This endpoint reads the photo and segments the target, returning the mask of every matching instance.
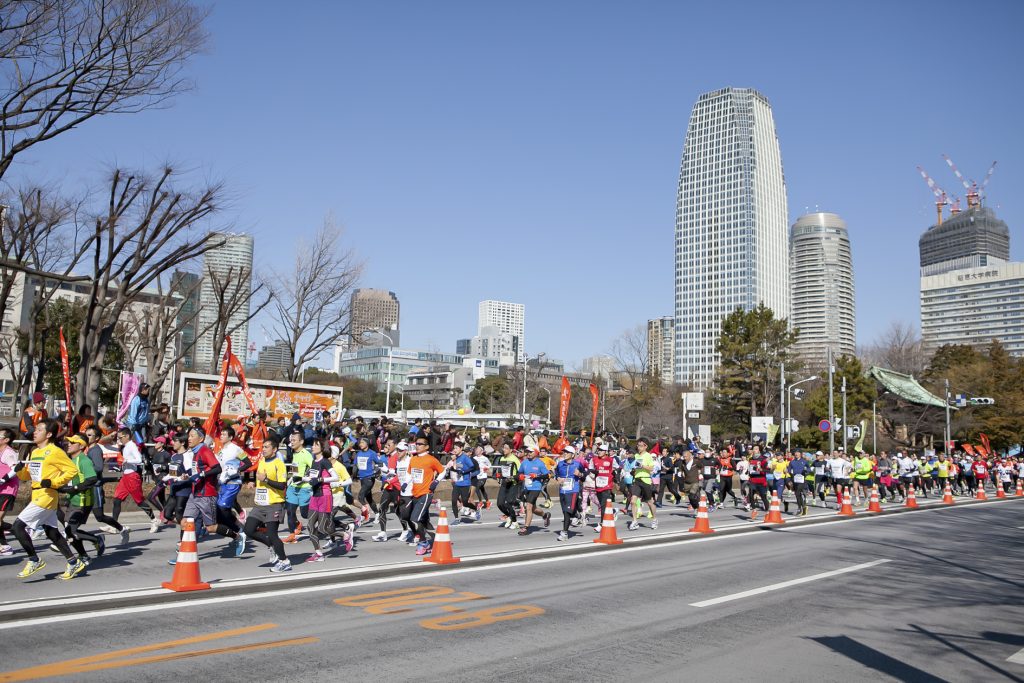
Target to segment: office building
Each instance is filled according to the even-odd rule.
[[[1009,230],[1007,224],[996,216],[992,209],[979,205],[951,216],[948,220],[930,227],[919,239],[921,276],[926,277],[960,269],[972,269],[1009,262]]]
[[[257,363],[257,369],[269,379],[283,379],[292,366],[292,359],[291,350],[285,341],[279,340],[272,344],[263,346],[260,350]]]
[[[223,244],[206,252],[203,257],[202,280],[199,291],[199,312],[196,319],[197,337],[192,364],[194,371],[218,374],[221,358],[213,358],[215,346],[212,329],[221,311],[221,299],[217,294],[218,288],[215,283],[220,283],[222,292],[224,282],[230,282],[233,289],[236,283],[247,290],[251,287],[254,241],[252,235],[228,233],[215,233],[212,239]],[[250,317],[250,300],[246,298],[245,304],[230,312],[227,329],[231,330],[232,352],[245,365],[247,357],[248,335],[248,321]]]
[[[504,332],[497,326],[490,325],[482,327],[479,334],[469,339],[461,339],[456,341],[456,354],[497,360],[500,366],[515,365],[517,361],[519,338],[509,332]]]
[[[195,273],[176,270],[172,274],[170,283],[171,291],[184,300],[177,314],[176,326],[180,327],[180,348],[184,350],[182,358],[182,365],[185,370],[192,370],[194,365],[195,341],[197,332],[196,325],[196,318],[200,303],[200,276]]]
[[[723,318],[738,308],[750,310],[762,303],[771,308],[778,319],[790,317],[789,238],[786,189],[780,150],[771,107],[765,96],[751,89],[728,88],[701,95],[692,110],[685,139],[678,184],[675,250],[675,382],[699,388],[711,384],[718,360],[715,350]]]
[[[399,346],[400,304],[395,293],[387,290],[368,288],[361,288],[353,291],[350,300],[351,328],[350,336],[353,348],[359,345],[374,346],[378,345]]]
[[[493,327],[499,328],[500,332],[510,334],[515,338],[513,342],[516,348],[515,361],[522,364],[524,357],[524,331],[525,305],[492,300],[486,300],[479,303],[478,324],[477,336],[484,336],[484,328]]]
[[[647,347],[649,371],[651,375],[659,378],[663,384],[672,384],[674,380],[675,325],[673,316],[664,316],[658,319],[648,320],[647,327]]]
[[[493,359],[482,359],[456,354],[444,354],[383,346],[367,347],[363,346],[357,350],[335,354],[334,372],[341,377],[353,377],[372,382],[382,391],[387,385],[389,361],[391,366],[391,378],[392,388],[404,384],[408,375],[412,373],[458,367],[465,367],[468,359],[472,361],[474,368],[478,360],[481,369],[487,375],[498,374],[498,362]]]
[[[1024,356],[1024,263],[1009,262],[971,268],[954,270],[921,277],[921,332],[924,347],[929,353],[946,344],[984,346],[997,339],[1013,356]]]
[[[596,355],[590,357],[584,358],[581,364],[581,371],[585,374],[591,375],[597,377],[609,378],[614,373],[616,366],[615,360],[612,356],[606,355]]]
[[[835,213],[817,212],[800,217],[793,225],[790,238],[791,260],[790,273],[792,293],[790,324],[792,328],[799,330],[799,336],[795,348],[810,369],[820,369],[826,366],[829,347],[835,355],[854,355],[856,348],[856,330],[854,285],[851,246],[845,222]]]

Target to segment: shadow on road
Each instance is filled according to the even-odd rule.
[[[916,683],[948,683],[945,679],[939,678],[913,666],[904,663],[860,642],[845,636],[828,637],[824,636],[810,639],[864,666],[875,670],[901,681]]]

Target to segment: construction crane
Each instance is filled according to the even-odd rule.
[[[981,198],[985,193],[985,189],[991,178],[994,172],[997,163],[995,160],[990,167],[986,174],[979,190],[979,203]]]
[[[980,193],[978,185],[975,181],[966,179],[960,172],[950,157],[944,154],[943,157],[947,164],[965,188],[966,194],[967,206],[968,210],[974,208],[980,204]],[[994,165],[989,171],[988,178],[994,169]]]
[[[949,204],[946,192],[940,188],[921,166],[917,166],[917,169],[926,182],[936,198],[937,221],[937,225],[941,225],[943,221],[943,207]]]

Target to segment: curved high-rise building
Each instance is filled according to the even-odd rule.
[[[752,89],[728,88],[701,95],[692,110],[685,140],[678,187],[675,253],[675,381],[700,388],[711,383],[718,360],[715,351],[722,319],[738,307],[748,310],[763,302],[780,318],[790,317],[788,218],[786,190],[780,151],[771,106],[763,95]]]
[[[818,369],[826,366],[828,348],[832,349],[834,355],[855,354],[856,340],[855,303],[851,247],[845,222],[835,213],[817,212],[802,216],[792,226],[790,246],[792,301],[791,326],[800,331],[796,349],[809,368]]]

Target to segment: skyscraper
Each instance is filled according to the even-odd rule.
[[[707,386],[712,381],[718,360],[715,350],[722,319],[737,308],[749,310],[764,302],[778,318],[788,318],[790,313],[788,218],[785,180],[771,106],[763,95],[751,89],[728,88],[701,95],[693,108],[685,140],[678,185],[675,251],[675,381],[696,386]]]
[[[831,348],[834,355],[855,354],[856,341],[855,306],[851,247],[845,222],[835,213],[816,212],[801,217],[793,224],[791,235],[792,327],[799,330],[799,337],[795,349],[803,358],[810,368],[823,368],[827,362],[827,349]]]
[[[391,346],[399,346],[400,303],[395,293],[387,290],[368,288],[361,288],[353,291],[350,300],[352,348],[361,344],[377,344]],[[392,342],[381,336],[379,340],[366,339],[366,332],[385,330]]]
[[[248,289],[251,285],[254,240],[250,234],[218,233],[212,238],[218,242],[223,240],[224,244],[205,253],[199,297],[200,307],[196,322],[196,328],[199,332],[194,351],[193,367],[200,372],[218,372],[220,359],[213,359],[214,339],[210,329],[221,312],[214,280],[235,282],[242,280],[241,285]],[[248,338],[248,321],[250,314],[250,303],[247,298],[245,305],[232,312],[228,318],[228,330],[235,330],[230,334],[233,352],[244,365],[246,361]]]
[[[952,216],[948,220],[930,227],[919,239],[921,277],[936,275],[958,269],[975,268],[1006,263],[1009,259],[1009,232],[1007,224],[996,216],[992,209],[979,205]]]
[[[484,336],[484,328],[491,327],[497,327],[501,332],[513,335],[516,348],[516,361],[522,363],[524,359],[524,329],[525,309],[524,305],[520,304],[491,300],[486,300],[479,303],[478,320],[478,336]]]
[[[674,380],[675,330],[674,318],[670,316],[664,316],[657,319],[648,320],[647,327],[647,345],[649,369],[651,374],[660,378],[662,383],[671,384]]]

